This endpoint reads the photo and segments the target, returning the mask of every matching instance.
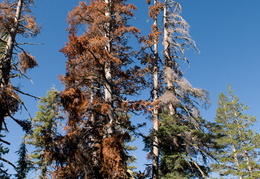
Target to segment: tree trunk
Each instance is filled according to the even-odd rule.
[[[153,141],[153,153],[152,172],[152,178],[154,179],[158,179],[159,177],[159,166],[159,158],[158,139],[157,134],[159,126],[159,113],[158,109],[159,107],[157,103],[154,107],[153,114],[153,125],[154,123],[153,129],[155,133]],[[154,82],[153,99],[155,103],[158,100],[159,96],[158,92],[159,90],[159,86],[158,67],[158,41],[156,40],[154,44],[154,51],[153,74]],[[155,19],[154,22],[154,26],[157,26],[157,19]],[[154,4],[156,4],[158,0],[154,0]]]
[[[0,61],[0,68],[1,66],[0,73],[0,90],[2,93],[6,93],[4,92],[3,92],[8,86],[10,82],[10,75],[12,67],[11,64],[13,53],[13,48],[14,50],[16,36],[18,29],[22,11],[23,7],[24,0],[18,0],[17,4],[16,11],[14,19],[14,24],[9,33],[7,38],[7,42],[5,48],[4,53],[1,58]],[[2,106],[0,108],[0,133],[3,128],[4,120],[4,119],[7,115],[8,112],[9,114],[9,109],[4,109],[2,108],[7,108]],[[3,94],[4,96],[6,95],[4,94]]]
[[[8,37],[7,42],[5,49],[5,51],[1,59],[2,66],[1,75],[0,87],[5,87],[3,86],[8,85],[10,78],[11,65],[11,61],[13,53],[14,43],[15,45],[15,40],[17,32],[19,25],[19,23],[21,16],[23,5],[23,1],[25,0],[18,0],[17,5],[16,11],[13,28],[11,28],[10,33]]]
[[[240,166],[238,158],[236,149],[234,145],[232,145],[233,150],[234,154],[233,156],[236,164],[237,166],[238,172],[239,170],[239,168]],[[239,176],[239,179],[242,179],[242,176]],[[231,135],[231,137],[232,137],[232,136]]]
[[[249,176],[252,177],[253,171],[252,172],[252,167],[250,161],[249,154],[248,156],[248,152],[249,151],[245,150],[243,151],[244,155],[245,159],[246,157],[247,164],[247,168],[250,174]],[[244,143],[243,141],[243,143],[242,146]]]
[[[250,159],[248,155],[248,151],[247,150],[243,150],[243,156],[245,157],[247,164],[247,170],[249,171],[250,175],[248,176],[252,177],[253,171],[252,173],[252,168],[250,163]],[[241,129],[241,125],[239,128],[240,128],[238,131],[239,132],[239,136],[242,137],[242,134],[240,129]],[[242,147],[245,147],[245,144],[243,140],[242,141]],[[236,112],[235,113],[236,120],[238,117],[238,116]],[[237,120],[236,121],[236,122],[239,126],[239,121]]]
[[[113,124],[112,123],[114,120],[112,106],[112,84],[111,86],[112,81],[111,68],[111,64],[110,59],[107,59],[104,66],[105,80],[104,90],[105,96],[105,101],[110,105],[110,109],[108,110],[109,124]],[[109,54],[111,51],[110,33],[110,22],[107,22],[106,27],[107,28],[107,32],[105,35],[108,39],[108,44],[107,42],[106,48]],[[106,12],[105,13],[106,16],[110,18],[111,16],[111,0],[105,0],[106,5],[107,3],[107,8],[108,8]]]
[[[163,16],[164,24],[163,26],[164,30],[163,44],[164,48],[164,60],[165,65],[164,70],[168,72],[175,73],[176,73],[176,70],[174,68],[174,59],[171,58],[170,50],[170,33],[168,27],[169,24],[168,19],[168,10],[167,8],[168,0],[165,0],[164,3],[164,12]],[[174,93],[174,84],[172,80],[171,81],[173,74],[169,75],[165,75],[165,79],[167,87],[167,90],[172,91],[170,92]],[[169,103],[168,105],[169,115],[172,116],[175,114],[175,109],[172,103]]]

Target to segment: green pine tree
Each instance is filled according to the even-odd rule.
[[[42,173],[38,177],[42,179],[48,178],[49,168],[48,158],[51,156],[48,156],[49,152],[55,149],[55,141],[60,135],[58,130],[59,122],[63,119],[60,104],[59,92],[53,88],[52,90],[48,91],[46,97],[41,98],[39,102],[38,109],[39,110],[36,114],[36,117],[32,119],[32,127],[33,133],[27,136],[27,143],[33,145],[36,150],[32,153],[31,158],[33,159],[35,167]]]
[[[193,119],[187,118],[181,118],[177,115],[171,116],[164,114],[162,117],[161,124],[158,131],[159,144],[160,154],[160,175],[162,179],[180,179],[199,178],[203,178],[207,176],[210,171],[210,168],[208,164],[209,159],[214,159],[210,151],[219,149],[214,140],[217,136],[210,131],[216,126],[214,124],[206,121],[199,116]]]
[[[3,159],[3,155],[7,154],[9,151],[9,149],[3,145],[4,143],[9,145],[11,144],[7,142],[2,139],[4,137],[1,133],[0,135],[0,142],[1,140],[0,147],[0,178],[3,179],[10,179],[11,175],[9,174],[8,173],[8,169],[5,169],[5,164],[7,164],[12,165],[15,169],[15,166],[9,161],[4,158]]]
[[[17,179],[26,179],[26,177],[28,173],[32,168],[32,164],[27,154],[27,150],[25,141],[23,141],[20,146],[18,151],[15,152],[18,154],[19,158],[17,162],[17,166],[16,169],[17,173],[15,175]]]
[[[257,159],[259,153],[260,143],[260,135],[250,128],[256,123],[256,117],[244,113],[250,108],[244,104],[240,102],[238,96],[234,95],[232,90],[231,85],[228,85],[228,96],[227,96],[220,92],[219,98],[218,107],[215,120],[221,126],[215,130],[215,133],[223,136],[215,141],[219,144],[226,147],[222,150],[218,151],[215,155],[219,162],[212,165],[212,169],[216,172],[221,176],[225,176],[229,178],[234,176],[240,179],[254,179],[260,177],[260,165]]]

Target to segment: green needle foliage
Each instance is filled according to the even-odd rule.
[[[9,151],[9,149],[2,144],[4,143],[8,143],[1,138],[5,137],[1,134],[0,135],[0,141],[1,139],[0,148],[0,178],[3,179],[10,179],[11,175],[7,173],[9,172],[7,171],[9,170],[5,169],[5,165],[3,165],[7,163],[10,164],[14,167],[10,162],[3,158],[3,155],[7,154]]]
[[[38,106],[39,111],[36,113],[36,117],[32,119],[32,127],[33,133],[27,137],[28,141],[26,141],[37,149],[32,153],[31,157],[34,161],[34,164],[38,170],[40,170],[41,174],[39,178],[43,179],[47,178],[49,170],[48,168],[49,164],[48,161],[49,155],[48,157],[49,152],[55,149],[55,141],[60,135],[58,131],[59,122],[63,119],[60,104],[59,92],[54,89],[47,92],[47,96],[41,99]]]
[[[23,141],[20,146],[19,150],[15,152],[18,154],[19,158],[17,162],[17,166],[16,168],[17,174],[15,174],[16,178],[17,179],[26,179],[26,177],[28,173],[32,168],[32,163],[29,158],[27,154],[27,150],[26,146],[25,141]]]
[[[233,91],[230,85],[228,85],[228,96],[227,96],[220,92],[219,98],[218,107],[215,120],[221,126],[215,130],[215,133],[219,135],[223,135],[222,137],[216,140],[217,143],[225,148],[219,151],[215,155],[219,162],[212,165],[212,169],[216,172],[221,176],[225,176],[228,178],[233,177],[237,177],[241,179],[254,179],[260,177],[260,165],[258,159],[260,144],[260,135],[250,128],[256,123],[256,117],[244,113],[250,108],[243,103],[239,102],[239,98],[233,94]]]
[[[159,148],[161,152],[160,167],[160,174],[162,179],[180,179],[199,178],[203,178],[207,176],[210,171],[208,163],[210,160],[214,158],[211,154],[212,149],[217,151],[218,147],[214,141],[217,136],[212,133],[211,130],[215,125],[212,123],[210,123],[199,117],[195,118],[193,122],[191,119],[186,120],[176,116],[162,115],[161,125],[160,125],[158,133],[158,137],[160,140],[159,144]]]

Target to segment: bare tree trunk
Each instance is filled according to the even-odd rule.
[[[153,114],[153,125],[154,123],[153,129],[155,133],[153,141],[153,153],[152,172],[152,178],[154,179],[158,179],[159,177],[159,157],[158,140],[157,133],[159,126],[159,113],[158,109],[159,107],[157,103],[154,107]],[[158,67],[158,42],[157,40],[154,44],[154,50],[153,75],[154,81],[153,100],[156,101],[157,101],[159,97],[158,90],[159,92],[159,86]],[[154,22],[154,26],[157,26],[157,19],[155,19]],[[154,0],[154,4],[156,4],[157,0]]]
[[[171,72],[171,75],[165,75],[165,79],[167,86],[167,90],[171,90],[174,94],[173,88],[174,90],[174,84],[172,80],[172,75],[175,75],[172,73],[176,73],[176,70],[172,68],[174,68],[174,59],[171,58],[170,49],[171,51],[170,42],[170,34],[168,24],[169,26],[168,17],[168,10],[167,8],[168,0],[165,0],[164,3],[164,15],[163,13],[164,27],[163,25],[164,31],[163,43],[164,49],[164,57],[165,65],[164,69],[166,73],[167,70],[167,73]],[[173,105],[171,102],[168,107],[169,112],[170,116],[173,116],[175,114],[175,110]]]
[[[0,68],[1,66],[0,73],[0,90],[1,92],[6,93],[2,91],[4,91],[7,88],[8,84],[9,86],[11,69],[12,68],[11,64],[15,42],[16,37],[18,29],[22,11],[23,7],[24,0],[18,0],[17,4],[16,11],[14,19],[13,26],[10,31],[7,38],[7,42],[5,48],[4,53],[1,58],[0,61]],[[4,120],[4,119],[9,111],[6,111],[7,109],[2,110],[1,106],[0,115],[0,133],[3,128]]]
[[[19,25],[19,23],[21,16],[23,5],[23,1],[25,0],[18,0],[17,5],[16,12],[14,20],[14,24],[10,31],[10,33],[8,37],[7,42],[5,49],[5,51],[1,59],[1,63],[2,68],[0,74],[1,81],[0,82],[0,87],[5,87],[3,86],[8,85],[10,78],[11,65],[11,61],[13,53],[14,43],[15,45],[15,40],[17,32]]]
[[[109,122],[111,125],[114,120],[112,105],[112,83],[111,85],[112,81],[111,68],[111,63],[109,59],[106,60],[104,68],[105,78],[105,86],[104,90],[105,96],[105,100],[110,106],[110,108],[108,112]],[[106,48],[108,52],[111,52],[110,32],[110,26],[111,24],[109,22],[106,24],[107,32],[105,35],[108,39],[108,44],[107,42]],[[105,14],[107,17],[111,17],[111,0],[105,0],[106,5],[107,3],[107,8],[108,8]]]

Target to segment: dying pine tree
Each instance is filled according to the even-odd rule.
[[[210,132],[211,124],[202,119],[200,115],[198,102],[201,101],[208,103],[207,92],[202,89],[194,88],[184,77],[179,65],[180,61],[185,61],[188,63],[185,53],[187,49],[192,48],[196,50],[196,46],[189,34],[189,24],[184,20],[180,14],[182,10],[178,2],[171,0],[166,0],[163,2],[155,0],[153,5],[150,5],[149,11],[149,15],[154,21],[151,32],[146,38],[143,38],[144,45],[143,62],[147,65],[149,73],[153,75],[153,106],[152,117],[153,115],[154,127],[152,133],[152,140],[147,139],[148,143],[145,143],[150,147],[152,151],[150,155],[153,159],[152,168],[152,179],[163,178],[174,178],[205,177],[210,169],[206,166],[207,160],[211,158],[210,150],[214,143],[212,139],[215,136]],[[157,45],[160,40],[163,46],[163,55],[158,57]],[[196,162],[198,157],[205,159],[200,163]],[[160,21],[156,19],[161,18],[163,19]],[[156,23],[163,22],[162,25]],[[152,2],[147,1],[149,5]],[[151,49],[149,53],[148,49]]]
[[[142,61],[141,62],[147,66],[145,70],[150,72],[152,76],[151,88],[152,88],[152,107],[152,111],[153,131],[157,133],[159,126],[159,104],[158,106],[160,91],[159,85],[161,80],[160,75],[161,77],[160,68],[160,59],[158,51],[158,48],[161,34],[162,34],[158,26],[158,16],[160,13],[162,9],[163,5],[160,1],[154,0],[154,4],[150,6],[148,15],[153,19],[153,23],[151,32],[148,36],[148,38],[143,37],[141,40],[144,44],[145,45],[142,50],[142,58],[141,56]],[[152,178],[156,178],[158,175],[159,167],[158,162],[159,164],[159,158],[158,139],[157,135],[153,135],[153,137],[152,158],[153,162],[152,163]],[[150,48],[152,53],[148,53],[147,54],[146,49]],[[149,1],[146,2],[150,5],[152,3]]]
[[[8,0],[0,2],[0,132],[8,131],[8,127],[5,122],[6,118],[11,118],[17,123],[27,132],[30,130],[30,124],[27,120],[15,119],[14,114],[20,109],[20,107],[24,105],[20,97],[20,94],[32,96],[20,90],[18,86],[16,86],[12,83],[12,79],[20,77],[28,78],[26,75],[26,71],[37,66],[37,63],[33,56],[23,48],[23,44],[24,45],[28,43],[20,43],[17,41],[17,37],[32,37],[36,36],[39,32],[39,28],[35,21],[35,17],[31,14],[30,7],[34,4],[33,0]],[[0,142],[4,143],[9,144],[7,141],[1,140]],[[8,160],[2,158],[0,159],[8,163]],[[5,153],[2,149],[0,153]]]
[[[69,13],[68,20],[69,26],[68,30],[69,34],[69,41],[61,51],[65,54],[68,59],[66,65],[66,75],[60,78],[65,85],[65,89],[62,94],[61,98],[64,108],[68,114],[68,120],[66,126],[66,135],[56,143],[60,146],[57,151],[53,151],[51,159],[56,163],[57,170],[52,175],[57,178],[93,178],[127,178],[127,154],[124,147],[124,143],[130,140],[129,132],[133,129],[130,122],[130,114],[141,109],[144,105],[142,101],[132,101],[128,97],[138,93],[142,87],[140,84],[143,83],[139,67],[132,65],[133,58],[136,54],[128,44],[128,40],[131,35],[135,36],[139,33],[138,29],[128,24],[128,19],[133,17],[133,12],[136,8],[133,4],[126,4],[126,0],[92,0],[88,3],[82,2]]]
[[[0,64],[0,126],[0,130],[6,128],[5,123],[5,118],[10,117],[14,119],[18,124],[23,126],[26,122],[13,118],[13,114],[19,110],[19,106],[23,104],[18,94],[26,94],[17,87],[12,85],[11,79],[17,77],[22,76],[26,77],[26,71],[37,66],[37,63],[33,56],[28,52],[26,52],[22,46],[27,43],[20,43],[16,41],[18,36],[29,37],[36,36],[39,32],[39,28],[35,21],[35,17],[31,15],[30,6],[32,6],[34,2],[31,0],[16,0],[12,1],[5,1],[0,4],[0,35],[1,47]]]

